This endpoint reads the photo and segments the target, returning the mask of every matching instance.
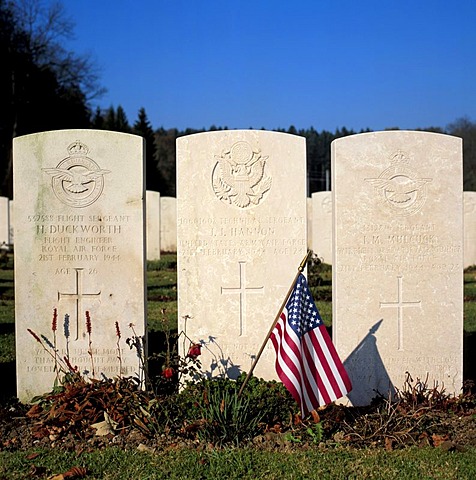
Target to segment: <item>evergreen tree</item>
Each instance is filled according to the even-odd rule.
[[[454,122],[447,126],[447,133],[463,138],[463,190],[468,191],[476,191],[476,123],[472,122],[468,117],[463,117],[458,119]]]
[[[114,131],[116,130],[116,112],[115,108],[111,105],[105,112],[105,113],[103,117],[103,128],[107,130]]]
[[[101,128],[107,130],[127,133],[131,133],[131,128],[129,123],[125,112],[122,106],[120,105],[115,109],[112,104],[105,112],[102,116],[102,121],[98,118],[95,117],[95,121],[102,124]],[[98,110],[95,114],[98,115]]]
[[[134,124],[132,130],[134,134],[142,136],[145,140],[146,146],[146,188],[149,190],[164,192],[165,188],[164,181],[158,166],[156,155],[157,150],[155,140],[155,135],[147,116],[145,109],[143,107],[139,109],[138,118]]]
[[[131,132],[131,128],[129,123],[125,112],[122,106],[120,105],[117,107],[115,119],[116,121],[116,126],[115,130],[120,132],[129,133]]]
[[[102,112],[100,108],[98,107],[97,107],[93,118],[92,121],[92,128],[97,129],[104,129],[104,117]]]

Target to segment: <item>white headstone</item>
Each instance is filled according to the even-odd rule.
[[[313,214],[312,223],[312,227],[313,231],[312,236],[313,240],[312,247],[313,252],[320,258],[323,263],[332,264],[332,195],[330,191],[321,191],[312,194],[312,198],[313,206],[312,210]]]
[[[177,199],[174,197],[161,197],[161,232],[160,236],[161,240],[161,252],[177,252]]]
[[[354,385],[348,399],[355,405],[368,404],[377,393],[384,394],[403,388],[408,371],[414,380],[419,379],[431,388],[437,384],[449,393],[459,394],[462,388],[463,292],[463,277],[462,143],[460,138],[426,132],[388,131],[355,135],[336,140],[332,145],[332,186],[334,206],[333,321],[333,340]]]
[[[125,338],[135,336],[129,325],[133,323],[136,335],[141,336],[145,333],[144,220],[143,138],[134,135],[96,130],[63,130],[28,135],[14,139],[15,247],[15,309],[18,398],[28,402],[33,396],[50,391],[56,378],[55,361],[27,331],[31,330],[47,345],[45,338],[57,349],[59,361],[67,356],[71,365],[87,371],[86,377],[108,377],[140,375],[141,371],[137,351],[126,346]],[[54,335],[52,320],[55,307],[57,311],[57,329]],[[86,311],[90,314],[91,324],[90,335],[86,323]],[[121,340],[117,336],[116,321],[121,333]]]
[[[10,200],[9,203],[9,241],[10,245],[14,245],[14,222],[13,205],[13,200]]]
[[[146,193],[146,206],[147,218],[146,227],[147,249],[147,260],[156,260],[160,259],[160,230],[161,226],[160,205],[161,200],[159,192],[147,190]]]
[[[309,250],[312,250],[312,199],[313,198],[309,197],[306,199],[307,211],[307,245]]]
[[[178,259],[178,287],[179,331],[184,330],[191,340],[203,343],[202,366],[208,375],[225,375],[235,379],[241,371],[248,371],[278,311],[307,251],[306,228],[306,170],[305,139],[294,135],[265,131],[240,130],[209,132],[182,137],[177,140]],[[274,367],[275,355],[270,341],[257,365],[255,373],[258,377],[277,378]]]
[[[8,197],[0,197],[0,245],[4,244],[7,245],[9,244],[9,201]]]
[[[476,192],[470,191],[466,191],[463,193],[464,201],[464,268],[476,265]]]

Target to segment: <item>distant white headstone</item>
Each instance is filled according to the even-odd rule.
[[[28,135],[14,139],[15,247],[15,309],[18,398],[28,402],[33,396],[50,391],[57,375],[55,368],[66,356],[72,366],[88,372],[85,376],[94,378],[140,375],[141,367],[136,351],[126,346],[125,339],[134,335],[129,325],[133,323],[137,336],[143,336],[145,332],[144,235],[144,218],[143,139],[135,135],[97,130],[63,130]],[[57,349],[56,362],[27,331],[31,330],[47,346],[48,342]],[[53,331],[53,312],[57,308],[57,328]],[[90,327],[86,321],[86,312],[90,312]],[[116,322],[122,335],[119,340]]]
[[[147,260],[156,260],[160,259],[160,252],[161,248],[160,241],[161,215],[160,214],[160,204],[161,200],[159,192],[147,190],[146,193],[146,206],[147,218],[146,227],[147,249]]]
[[[9,242],[12,246],[14,243],[14,223],[13,204],[13,200],[10,200],[9,203]]]
[[[312,227],[313,231],[312,236],[313,240],[312,247],[313,252],[320,258],[323,263],[332,264],[332,195],[330,191],[314,192],[312,198],[313,205],[312,210],[313,214],[312,223]]]
[[[240,130],[203,133],[182,137],[177,140],[178,259],[178,289],[179,331],[184,330],[189,338],[202,344],[202,366],[208,376],[223,375],[235,378],[243,371],[248,371],[269,329],[307,251],[306,234],[306,170],[305,139],[294,135],[265,131]],[[275,356],[272,345],[268,344],[254,374],[264,378],[277,378],[274,366]]]
[[[348,398],[355,405],[368,404],[378,392],[384,395],[404,387],[407,371],[413,378],[427,383],[430,388],[443,385],[447,393],[459,394],[462,387],[463,361],[463,216],[462,193],[462,143],[460,138],[426,132],[388,131],[355,135],[336,140],[332,145],[332,186],[334,206],[333,319],[334,342],[351,378],[354,387]]]
[[[308,249],[312,250],[312,198],[308,197],[306,200],[307,210],[307,243]]]
[[[161,252],[177,252],[177,202],[176,198],[163,196],[160,203],[161,207]]]
[[[466,191],[463,193],[464,199],[464,268],[476,265],[476,192],[470,191]]]
[[[4,244],[7,245],[9,244],[9,201],[8,197],[0,197],[0,245]]]

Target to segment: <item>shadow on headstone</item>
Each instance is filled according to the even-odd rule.
[[[229,356],[225,357],[224,351],[216,341],[216,337],[209,336],[208,341],[202,340],[200,342],[202,348],[208,350],[212,359],[210,365],[203,365],[203,370],[207,379],[216,378],[223,378],[235,380],[239,377],[242,372],[241,365],[235,365]],[[253,361],[253,355],[249,360]]]
[[[354,406],[370,405],[372,399],[379,395],[394,398],[396,392],[378,350],[377,341],[375,334],[384,320],[381,319],[370,328],[368,333],[355,348],[343,363],[347,371],[352,383],[352,390],[347,396]]]

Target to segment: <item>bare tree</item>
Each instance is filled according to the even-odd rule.
[[[64,6],[61,2],[55,1],[45,6],[41,0],[16,0],[13,4],[13,12],[20,29],[25,32],[28,40],[28,47],[34,63],[43,68],[50,68],[56,75],[57,80],[60,85],[67,86],[73,85],[79,87],[89,101],[103,94],[106,90],[98,85],[99,71],[90,54],[79,54],[66,50],[63,41],[74,38],[74,31],[75,23],[66,13]]]
[[[49,3],[46,7],[41,0],[0,0],[0,57],[2,61],[0,72],[0,144],[0,194],[12,197],[12,138],[21,135],[49,129],[89,127],[91,119],[90,101],[102,94],[105,90],[99,86],[99,70],[89,55],[79,55],[65,48],[66,41],[73,36],[74,23],[66,14],[62,4],[58,2]]]

